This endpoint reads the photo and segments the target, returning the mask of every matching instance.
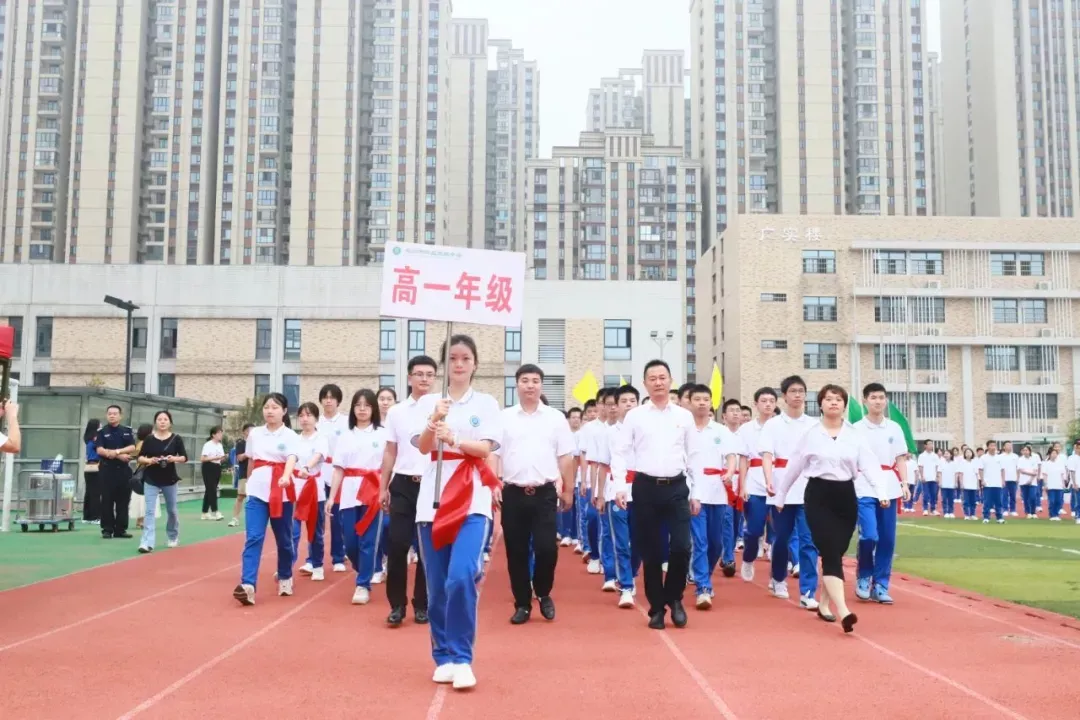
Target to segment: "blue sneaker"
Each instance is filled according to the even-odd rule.
[[[855,594],[858,599],[866,601],[870,600],[871,594],[871,578],[859,578],[856,583]]]
[[[880,586],[874,586],[874,601],[882,604],[891,605],[894,601],[888,593],[887,588]]]

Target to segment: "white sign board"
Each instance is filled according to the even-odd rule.
[[[523,313],[526,258],[523,253],[483,250],[444,246],[389,242],[385,248],[380,310],[382,316],[510,327],[520,327]]]

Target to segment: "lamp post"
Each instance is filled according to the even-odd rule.
[[[130,391],[131,361],[131,355],[133,320],[133,312],[139,308],[139,306],[130,301],[125,301],[109,295],[104,296],[104,302],[109,305],[113,306],[126,312],[126,321],[125,356],[125,391]]]
[[[662,337],[658,331],[654,330],[649,334],[654,343],[656,343],[660,351],[660,359],[664,361],[664,347],[674,338],[674,332],[669,330]]]

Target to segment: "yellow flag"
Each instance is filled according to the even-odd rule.
[[[627,383],[625,379],[620,375],[619,382],[619,387],[627,385]]]
[[[710,389],[712,396],[712,406],[715,411],[721,404],[722,400],[723,382],[721,373],[718,366],[715,362],[710,381]]]
[[[583,405],[589,400],[595,399],[600,387],[595,377],[591,371],[587,371],[583,378],[576,384],[572,390],[572,395],[577,401]]]

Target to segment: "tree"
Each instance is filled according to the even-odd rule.
[[[101,388],[106,386],[105,382],[100,376],[94,375],[86,382],[86,386],[96,388]]]
[[[250,423],[257,425],[263,423],[262,408],[258,398],[250,398],[243,403],[240,408],[226,415],[224,421],[225,437],[229,450],[242,433],[242,428],[245,423]]]
[[[1080,437],[1080,416],[1079,416],[1070,423],[1067,430],[1068,438],[1068,443],[1067,447],[1071,447]]]

